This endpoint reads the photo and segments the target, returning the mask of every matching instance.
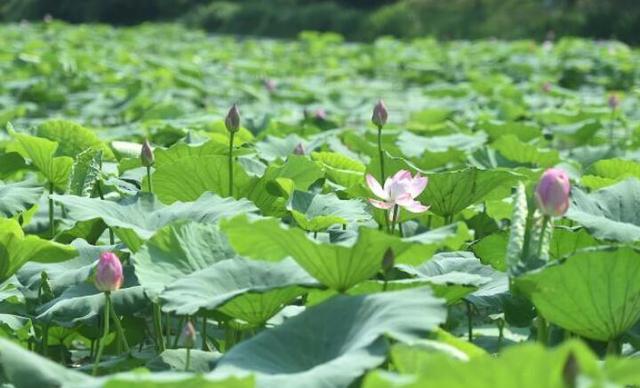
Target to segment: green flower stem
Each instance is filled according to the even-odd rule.
[[[381,133],[382,135],[382,126],[378,126],[377,140],[380,162],[380,184],[384,184],[385,180],[385,176],[384,157],[384,152],[382,148]]]
[[[548,338],[548,331],[547,322],[545,318],[538,312],[537,319],[536,317],[537,325],[537,339],[539,343],[546,346]]]
[[[48,322],[43,325],[41,339],[42,353],[45,358],[48,354],[48,340],[49,328],[49,324]]]
[[[52,240],[55,236],[54,214],[54,204],[53,199],[49,196],[48,205],[49,224],[50,228],[50,237]],[[49,183],[49,192],[50,196],[54,194],[54,187],[53,183]]]
[[[109,292],[105,292],[104,320],[104,325],[103,335],[99,341],[98,350],[94,364],[92,375],[97,376],[98,368],[104,347],[104,343],[109,332],[109,321],[110,305],[111,301],[109,296]]]
[[[538,311],[537,322],[538,340],[541,344],[546,345],[548,341],[548,326],[545,318]],[[540,235],[540,239],[538,248],[537,253],[537,258],[540,259],[541,254],[545,239],[545,235],[548,222],[549,224],[550,216],[544,216]]]
[[[156,342],[159,352],[163,352],[165,349],[165,342],[164,337],[162,332],[161,313],[160,307],[158,303],[154,301],[153,306],[153,314],[154,326],[156,338]]]
[[[233,197],[233,147],[235,132],[230,132],[229,149],[228,169],[229,171],[229,187],[228,194],[229,192],[229,197]]]
[[[190,365],[191,348],[189,347],[187,347],[186,350],[186,356],[185,371],[189,371]]]
[[[472,343],[473,341],[473,315],[472,306],[470,302],[465,300],[467,314],[468,334],[468,341]]]
[[[146,167],[147,174],[148,192],[151,193],[153,192],[152,187],[151,169],[150,165]]]
[[[395,232],[395,228],[400,214],[400,209],[398,205],[395,205],[393,209],[392,217],[391,232],[392,236]]]
[[[170,313],[167,312],[165,315],[165,336],[167,343],[168,341],[171,333],[170,324]]]
[[[109,305],[110,311],[117,334],[123,346],[126,353],[130,353],[130,349],[119,319],[116,313],[112,302],[110,297],[110,293],[106,293],[107,300]]]
[[[201,330],[202,340],[202,350],[205,351],[207,350],[207,320],[206,316],[203,316],[202,319],[202,326]]]

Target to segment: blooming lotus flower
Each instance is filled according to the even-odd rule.
[[[568,176],[562,169],[554,168],[550,168],[544,172],[537,186],[535,195],[538,207],[544,215],[557,217],[565,214],[569,207],[570,181]]]
[[[392,177],[387,178],[383,188],[380,184],[372,175],[367,174],[366,178],[367,184],[373,193],[382,200],[370,199],[368,200],[374,207],[387,210],[392,208],[397,205],[413,213],[421,213],[427,211],[429,207],[423,205],[414,199],[420,195],[427,185],[428,181],[428,177],[422,177],[418,172],[413,178],[409,171],[405,170],[400,170]]]
[[[108,292],[117,290],[121,287],[124,277],[121,263],[117,255],[112,252],[103,252],[100,256],[96,270],[95,283],[97,289],[104,292]]]

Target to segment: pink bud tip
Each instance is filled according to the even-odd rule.
[[[155,159],[153,151],[151,146],[148,140],[146,138],[141,149],[140,158],[141,164],[145,167],[149,167],[153,165],[155,161]]]
[[[187,321],[187,322],[183,328],[181,335],[181,339],[183,344],[186,348],[191,348],[195,345],[196,335],[196,331],[191,321]]]
[[[228,113],[225,119],[225,126],[229,132],[234,133],[238,131],[240,127],[240,116],[239,111],[236,104],[233,104]]]
[[[302,143],[298,143],[294,149],[293,152],[295,155],[305,155],[305,151],[304,147]]]
[[[388,117],[388,112],[384,103],[383,100],[379,100],[377,104],[374,107],[371,121],[379,128],[381,128],[386,124]]]
[[[608,103],[609,107],[613,110],[617,109],[620,103],[620,99],[617,94],[611,94],[608,99]]]
[[[122,265],[117,255],[112,252],[103,252],[100,256],[96,270],[95,283],[97,289],[104,292],[108,292],[118,290],[121,286],[124,279]]]
[[[550,168],[545,171],[539,181],[535,195],[538,207],[544,215],[556,217],[562,216],[567,212],[569,205],[569,198],[571,187],[570,181],[568,176],[563,170],[556,168]]]

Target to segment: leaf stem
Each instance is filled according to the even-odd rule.
[[[548,337],[547,324],[546,320],[538,311],[537,319],[536,317],[537,327],[537,338],[538,342],[545,346],[546,346]]]
[[[229,149],[228,169],[229,171],[229,187],[228,194],[229,192],[229,197],[233,197],[233,147],[235,132],[230,132]]]
[[[52,240],[55,236],[54,214],[54,203],[52,198],[51,197],[54,193],[54,185],[50,181],[49,186],[49,193],[50,195],[48,201],[48,211],[49,219],[50,233],[50,237]]]
[[[207,350],[207,318],[208,317],[204,316],[202,318],[202,329],[201,327],[202,334],[201,332],[202,338],[202,350],[205,351]]]
[[[473,344],[473,315],[471,303],[469,301],[465,300],[467,314],[468,334],[468,341]]]
[[[105,292],[104,321],[104,325],[103,323],[104,328],[102,337],[99,341],[98,350],[94,364],[92,375],[97,376],[98,368],[104,347],[104,343],[109,332],[109,323],[110,301],[109,292]]]
[[[154,326],[156,338],[157,347],[159,352],[163,352],[165,349],[165,342],[164,337],[162,332],[161,313],[160,307],[158,302],[153,302],[153,314]]]

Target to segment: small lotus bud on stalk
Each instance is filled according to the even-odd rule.
[[[153,151],[148,139],[145,139],[141,149],[140,158],[142,166],[147,167],[153,166],[154,162],[155,164],[155,159]]]
[[[552,85],[551,83],[547,81],[542,86],[542,88],[543,92],[548,93],[550,93],[552,89]]]
[[[189,319],[184,326],[181,335],[181,342],[185,348],[193,348],[195,344],[196,336],[196,332],[195,328]]]
[[[112,252],[105,252],[101,254],[96,270],[95,283],[97,289],[104,292],[109,292],[117,290],[121,287],[123,280],[123,271],[121,263],[117,255]]]
[[[319,108],[315,110],[314,115],[314,119],[321,121],[325,121],[327,119],[327,115],[326,111],[322,108]]]
[[[268,79],[264,80],[264,86],[266,90],[270,93],[272,93],[276,91],[277,87],[277,83],[272,79]]]
[[[619,106],[620,102],[620,99],[618,95],[614,93],[615,94],[611,94],[608,99],[608,104],[611,110],[615,111]]]
[[[384,152],[382,148],[382,129],[386,123],[388,118],[388,112],[384,103],[381,98],[374,107],[371,120],[376,125],[378,129],[377,138],[377,142],[379,155],[380,171],[380,182],[385,182],[386,174],[385,176],[384,159]]]
[[[239,111],[236,104],[233,104],[228,113],[225,119],[225,125],[227,129],[230,133],[234,133],[238,131],[240,127],[240,116]]]
[[[196,331],[193,325],[189,319],[183,328],[181,335],[181,341],[187,352],[186,356],[185,371],[189,371],[190,361],[190,354],[191,348],[193,348],[195,344],[196,336]]]
[[[379,129],[383,127],[386,123],[388,118],[388,112],[384,103],[383,100],[379,100],[377,104],[374,107],[372,116],[371,120]]]
[[[235,133],[239,130],[240,126],[240,116],[239,111],[236,104],[233,104],[228,113],[225,119],[225,125],[230,134],[229,142],[228,175],[229,175],[228,182],[228,193],[229,197],[233,197],[233,146]]]
[[[126,352],[129,352],[129,347],[118,317],[113,307],[110,296],[111,292],[120,289],[124,279],[122,266],[120,260],[116,254],[112,252],[104,252],[100,255],[96,270],[95,283],[96,288],[105,294],[103,334],[100,340],[96,357],[93,369],[93,376],[97,374],[101,356],[104,348],[104,342],[109,333],[110,314],[115,325],[118,339],[123,343]]]
[[[305,151],[304,147],[302,143],[298,143],[294,149],[293,152],[295,155],[305,155]]]
[[[554,217],[562,216],[567,212],[569,205],[569,198],[571,187],[570,181],[568,176],[563,170],[556,168],[550,168],[544,172],[537,186],[535,196],[538,207],[545,216]]]

